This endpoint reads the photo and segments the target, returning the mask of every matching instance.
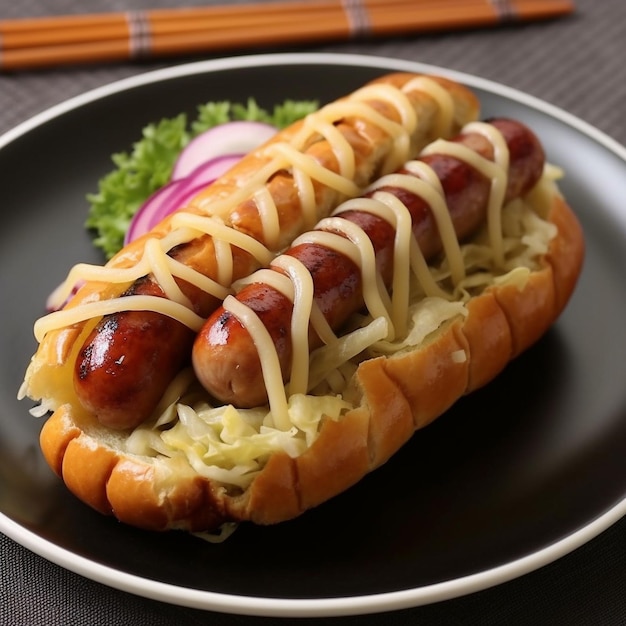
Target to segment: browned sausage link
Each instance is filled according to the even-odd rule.
[[[74,388],[83,406],[97,415],[100,422],[108,426],[121,429],[130,427],[140,422],[153,410],[169,381],[182,366],[193,341],[193,332],[185,326],[173,319],[157,313],[138,311],[108,315],[92,330],[82,347],[75,364]],[[138,294],[163,296],[163,292],[153,281],[146,279],[130,288],[124,295]]]
[[[250,335],[234,316],[221,308],[212,314],[196,339],[193,350],[193,365],[200,381],[211,395],[223,402],[245,407],[262,405],[267,399],[259,358]],[[341,253],[316,244],[301,244],[290,249],[286,253],[299,259],[309,270],[313,279],[315,300],[333,329],[338,330],[349,316],[363,306],[360,269]],[[433,154],[422,158],[435,172],[441,181],[457,236],[465,239],[484,223],[491,182],[465,162],[448,155]],[[253,283],[243,288],[236,297],[253,310],[268,330],[276,346],[284,378],[290,370],[292,348],[290,330],[293,306],[286,296],[270,286],[260,283]],[[534,134],[524,126],[512,120],[492,120],[492,124],[500,130],[509,148],[510,156],[507,201],[528,191],[540,178],[544,163],[543,149]],[[386,220],[364,211],[350,210],[339,215],[361,227],[372,241],[378,266],[387,285],[391,281],[394,229]],[[399,188],[384,188],[404,202],[411,214],[414,233],[425,256],[428,260],[441,251],[441,242],[428,204],[418,196]],[[469,147],[486,158],[493,159],[493,146],[483,135],[473,133],[459,136],[455,140]],[[311,332],[312,346],[319,345],[319,339]]]
[[[94,414],[103,425],[121,429],[137,426],[150,416],[167,386],[184,365],[189,362],[194,333],[181,323],[169,317],[151,311],[123,311],[103,318],[88,335],[79,352],[74,369],[74,389],[83,407]],[[209,237],[204,236],[171,250],[169,255],[199,272],[208,258],[215,255],[213,244]],[[205,318],[219,305],[220,300],[177,278],[176,283],[191,302],[195,313]],[[150,275],[137,280],[123,295],[147,295],[165,297],[163,290]],[[258,266],[249,253],[233,247],[234,273],[239,276],[246,275]]]

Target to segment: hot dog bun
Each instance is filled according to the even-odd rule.
[[[206,316],[224,299],[233,281],[266,264],[283,247],[335,207],[342,199],[356,194],[380,174],[392,170],[436,137],[454,135],[463,124],[477,118],[479,103],[472,91],[446,78],[396,73],[381,77],[293,125],[256,150],[148,234],[124,247],[102,270],[78,267],[66,282],[67,290],[83,278],[85,283],[57,316],[48,316],[35,324],[36,335],[40,343],[26,374],[22,394],[42,403],[42,410],[55,410],[64,403],[81,404],[108,426],[124,429],[138,424],[150,415],[158,399],[160,387],[165,387],[187,358],[186,347]],[[153,347],[159,334],[177,338],[171,343],[182,346],[182,353],[167,349],[155,357]],[[147,305],[156,315],[142,317]],[[134,355],[124,351],[130,344],[136,347]],[[156,398],[145,395],[156,388]],[[97,352],[97,362],[87,357]],[[132,300],[139,309],[130,310]]]
[[[342,393],[351,407],[339,417],[321,419],[318,436],[297,455],[281,451],[266,454],[252,478],[247,483],[227,482],[201,475],[182,453],[144,455],[138,447],[128,445],[131,435],[102,427],[93,416],[70,404],[61,405],[43,425],[40,445],[49,464],[80,499],[102,513],[112,515],[125,523],[152,530],[182,529],[193,531],[215,530],[226,522],[250,521],[259,524],[272,524],[291,519],[344,491],[387,460],[419,429],[425,427],[464,395],[489,383],[509,362],[537,341],[563,311],[575,288],[585,255],[582,227],[553,180],[546,176],[523,200],[549,234],[545,251],[537,254],[532,269],[521,272],[510,270],[476,291],[465,303],[463,312],[446,316],[418,344],[389,355],[374,356],[361,360]]]

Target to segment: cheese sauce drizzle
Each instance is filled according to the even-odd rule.
[[[171,316],[193,329],[198,327],[197,317],[190,309],[191,305],[174,280],[180,278],[220,299],[232,292],[233,272],[233,246],[246,251],[265,267],[283,246],[277,205],[265,184],[280,170],[291,170],[298,195],[305,230],[312,228],[319,219],[315,190],[316,183],[337,192],[340,198],[358,196],[363,190],[355,183],[356,161],[354,149],[335,125],[346,117],[358,118],[373,124],[389,136],[392,146],[382,168],[384,172],[392,171],[411,156],[412,138],[418,123],[417,114],[409,94],[418,91],[430,96],[437,104],[438,112],[434,121],[438,132],[449,132],[454,122],[454,106],[452,97],[437,81],[419,75],[400,88],[384,83],[365,86],[343,99],[325,106],[305,118],[301,127],[290,139],[271,142],[251,154],[259,163],[258,170],[243,180],[227,174],[214,186],[210,186],[171,216],[167,227],[147,236],[142,249],[122,252],[104,267],[79,263],[71,269],[63,285],[56,293],[59,302],[63,302],[75,286],[84,281],[96,281],[119,286],[116,297],[110,289],[106,295],[91,296],[89,302],[82,302],[78,297],[70,306],[47,315],[35,323],[35,336],[40,342],[48,332],[107,314],[131,310],[131,300],[119,293],[137,279],[152,274],[163,290],[165,297],[142,298],[134,303],[144,302],[148,310]],[[172,248],[206,234],[213,238],[216,260],[216,276],[209,277],[192,268],[183,268],[168,255]],[[254,203],[262,225],[261,242],[229,225],[228,216],[237,205],[249,200]],[[305,152],[306,148],[322,138],[328,142],[337,162],[337,172],[325,167]],[[370,101],[381,101],[391,105],[401,120],[396,122],[376,110]]]
[[[293,247],[303,243],[314,243],[344,254],[360,268],[364,302],[369,313],[376,323],[384,319],[387,342],[406,334],[408,325],[411,271],[426,295],[453,299],[434,280],[414,235],[409,209],[395,196],[378,188],[391,187],[404,189],[421,198],[427,203],[434,217],[442,243],[443,253],[450,267],[452,285],[458,285],[466,275],[461,245],[456,235],[441,183],[432,168],[420,161],[410,161],[403,167],[412,174],[391,174],[383,177],[367,189],[373,192],[372,197],[350,199],[338,206],[330,217],[321,220],[314,229],[294,239]],[[294,302],[291,337],[293,349],[290,386],[283,385],[277,351],[264,325],[248,306],[229,296],[223,307],[232,313],[248,331],[259,353],[271,411],[276,427],[285,429],[292,428],[288,413],[288,393],[306,393],[309,389],[309,370],[310,366],[308,332],[312,319],[313,288],[309,273],[299,261],[288,255],[280,255],[272,262],[284,273],[268,270],[255,274],[242,284],[267,280],[267,284],[279,290]],[[495,267],[502,267],[504,256],[504,242],[501,227],[501,212],[508,179],[509,154],[505,140],[498,129],[487,123],[478,122],[465,125],[462,133],[480,133],[490,141],[494,150],[493,162],[459,143],[442,140],[432,143],[421,153],[449,155],[462,160],[491,180],[487,209],[487,226]],[[372,242],[358,225],[339,217],[341,213],[351,210],[368,212],[388,221],[396,230],[391,298],[378,271]],[[332,331],[321,338],[327,344],[337,341]]]

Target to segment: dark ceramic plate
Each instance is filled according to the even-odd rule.
[[[116,83],[51,109],[0,138],[3,215],[0,251],[1,305],[0,364],[0,531],[42,556],[80,574],[126,591],[170,602],[214,610],[261,615],[333,615],[382,611],[450,598],[506,581],[554,560],[592,538],[626,513],[626,386],[620,376],[626,352],[626,208],[626,153],[620,146],[574,117],[518,92],[469,76],[404,61],[339,55],[291,54],[234,58],[176,67]],[[388,463],[345,494],[294,521],[270,528],[241,527],[227,542],[215,546],[184,534],[157,535],[136,530],[94,513],[71,496],[43,462],[38,446],[39,421],[28,414],[29,402],[17,402],[16,395],[26,364],[35,347],[31,323],[40,315],[46,295],[76,261],[100,262],[82,225],[86,215],[85,193],[94,191],[97,179],[111,168],[110,154],[128,148],[146,123],[187,110],[192,115],[197,104],[214,98],[242,101],[253,95],[263,106],[287,98],[318,98],[322,103],[347,93],[379,74],[394,70],[444,73],[473,87],[482,100],[484,116],[505,115],[527,122],[542,138],[550,160],[564,167],[567,175],[562,188],[585,227],[588,247],[585,268],[576,293],[561,319],[536,346],[516,361],[490,386],[459,402],[451,411],[420,433]]]

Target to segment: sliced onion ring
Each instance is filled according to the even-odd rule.
[[[184,205],[195,195],[214,181],[242,158],[243,154],[231,154],[213,158],[197,167],[191,174],[183,178],[171,181],[151,195],[138,210],[134,216],[126,233],[124,244],[129,243],[149,231],[168,215]]]
[[[261,145],[275,135],[278,129],[274,126],[263,122],[242,120],[224,123],[216,126],[200,134],[190,141],[180,154],[174,165],[171,178],[175,180],[188,176],[203,163],[216,157],[236,153],[247,153]]]

